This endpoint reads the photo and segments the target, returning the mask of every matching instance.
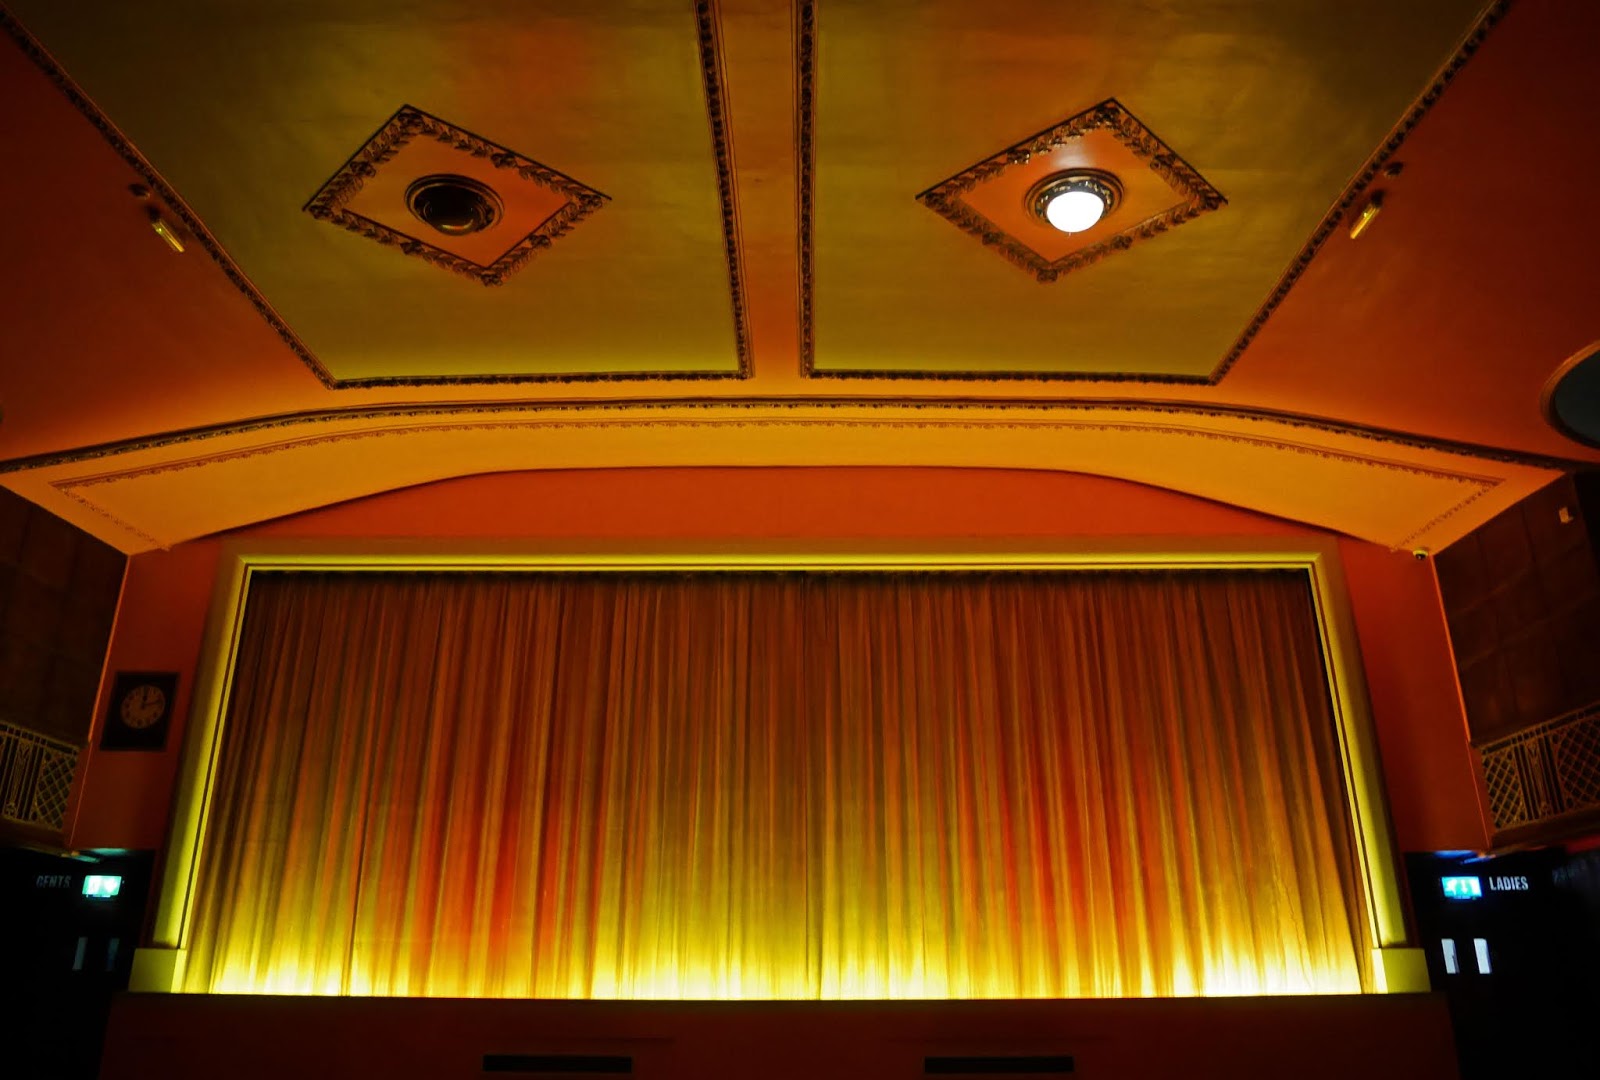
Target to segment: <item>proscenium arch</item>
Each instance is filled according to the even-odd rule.
[[[416,541],[243,541],[227,545],[219,567],[191,709],[150,943],[136,953],[132,989],[168,992],[181,985],[195,896],[250,582],[257,571],[388,572],[793,572],[1192,570],[1299,570],[1308,574],[1322,649],[1348,813],[1356,846],[1376,992],[1426,991],[1428,984],[1422,951],[1409,945],[1387,798],[1354,627],[1334,540],[1294,538],[1127,540],[1045,545],[996,542],[867,544],[748,542],[727,545],[618,543],[556,544],[455,543]]]

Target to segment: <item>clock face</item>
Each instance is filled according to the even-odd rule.
[[[127,726],[134,729],[144,729],[158,722],[166,712],[167,698],[165,693],[159,686],[143,684],[134,687],[123,697],[119,710],[120,717]]]

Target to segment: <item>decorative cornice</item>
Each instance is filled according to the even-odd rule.
[[[1156,374],[1122,372],[948,371],[894,369],[817,370],[814,361],[814,343],[811,194],[814,189],[816,14],[816,0],[798,0],[796,21],[797,111],[797,179],[802,211],[799,218],[801,350],[801,370],[808,379],[879,380],[1094,382],[1164,385],[1216,385],[1222,381],[1275,312],[1329,238],[1472,56],[1512,5],[1513,0],[1492,0],[1424,91],[1341,194],[1223,358],[1208,375]]]
[[[410,105],[404,105],[328,179],[302,209],[312,216],[487,285],[500,285],[539,251],[544,250],[611,199],[560,172]],[[402,148],[418,137],[430,138],[469,155],[489,161],[496,169],[513,170],[518,178],[564,195],[568,201],[486,267],[345,208],[370,178]]]
[[[816,0],[797,0],[794,9],[795,72],[797,191],[797,225],[799,333],[798,343],[803,377],[813,377],[814,335],[813,275],[814,195],[816,80]]]
[[[1061,430],[1113,434],[1156,434],[1249,446],[1472,486],[1480,494],[1499,483],[1498,479],[1332,449],[1293,440],[1169,424],[1143,424],[1101,421],[1025,420],[1015,419],[998,422],[960,418],[918,418],[910,421],[835,417],[769,418],[726,417],[650,419],[629,417],[601,418],[587,415],[573,420],[477,420],[461,423],[399,425],[379,428],[367,428],[289,439],[120,470],[50,481],[57,490],[78,489],[205,467],[223,462],[265,456],[320,445],[427,434],[494,431],[695,428],[833,428],[847,430]]]
[[[1401,540],[1395,547],[1402,549],[1411,548],[1418,541],[1444,522],[1455,516],[1499,486],[1504,481],[1496,481],[1480,488],[1461,502],[1439,514]]]
[[[917,200],[1044,284],[1054,282],[1061,277],[1131,247],[1137,241],[1149,239],[1227,204],[1224,196],[1114,98],[1109,98],[968,168],[917,195]],[[1180,199],[1179,203],[1105,239],[1050,261],[967,204],[962,197],[974,188],[1094,131],[1107,131],[1159,176]]]
[[[1006,399],[927,397],[910,398],[795,397],[575,399],[563,401],[482,401],[381,405],[275,414],[221,424],[202,426],[0,461],[0,474],[28,471],[225,437],[334,423],[379,423],[470,414],[481,415],[572,416],[568,424],[581,423],[584,416],[634,412],[722,411],[742,423],[761,423],[763,418],[743,419],[746,414],[816,410],[860,409],[874,412],[899,411],[913,415],[933,411],[967,414],[1145,413],[1208,420],[1226,420],[1278,426],[1485,461],[1556,471],[1570,471],[1590,463],[1459,441],[1440,439],[1319,417],[1257,408],[1194,402],[1118,398]],[[1007,421],[985,418],[972,423],[1001,426]],[[909,419],[882,423],[915,424]]]
[[[738,378],[749,378],[753,373],[753,361],[748,331],[746,293],[744,279],[732,136],[732,125],[728,107],[720,29],[721,25],[720,9],[716,0],[697,0],[695,7],[700,64],[717,175],[725,256],[728,270],[729,290],[739,366]]]
[[[95,503],[74,489],[70,483],[52,483],[52,487],[64,497],[73,500],[89,512],[108,521],[121,530],[154,548],[167,549],[170,544],[135,526],[113,513]]]
[[[726,114],[726,95],[719,43],[719,12],[714,1],[697,0],[695,9],[702,73],[707,89],[708,116],[721,197],[725,249],[729,252],[729,271],[738,358],[738,371],[613,371],[566,373],[522,373],[448,376],[403,376],[342,379],[335,377],[273,307],[182,198],[100,108],[78,86],[49,52],[4,6],[0,4],[0,29],[88,122],[124,162],[163,203],[285,345],[327,390],[387,387],[705,381],[744,379],[751,375],[750,347],[746,321],[737,209],[733,202],[733,160]],[[708,43],[705,24],[709,18],[712,29]]]

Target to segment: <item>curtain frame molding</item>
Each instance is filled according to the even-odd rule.
[[[1051,542],[986,538],[919,541],[560,542],[463,542],[412,540],[249,540],[228,542],[223,547],[194,685],[149,946],[136,951],[131,990],[170,993],[182,985],[200,856],[205,844],[214,783],[251,579],[256,572],[671,572],[763,571],[888,572],[894,571],[1297,570],[1308,573],[1338,745],[1346,807],[1355,839],[1376,992],[1418,992],[1429,988],[1423,951],[1409,946],[1392,825],[1355,627],[1335,540],[1331,537],[1095,538]]]

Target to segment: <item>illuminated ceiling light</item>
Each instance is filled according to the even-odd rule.
[[[503,205],[498,195],[486,185],[464,176],[451,174],[439,174],[422,177],[408,186],[405,197],[407,206],[413,215],[436,230],[450,236],[463,236],[482,231],[493,226],[503,214]]]
[[[1035,217],[1061,232],[1071,234],[1083,232],[1093,227],[1114,210],[1122,197],[1121,185],[1113,175],[1099,170],[1081,169],[1052,174],[1032,187],[1025,198],[1028,209]]]

